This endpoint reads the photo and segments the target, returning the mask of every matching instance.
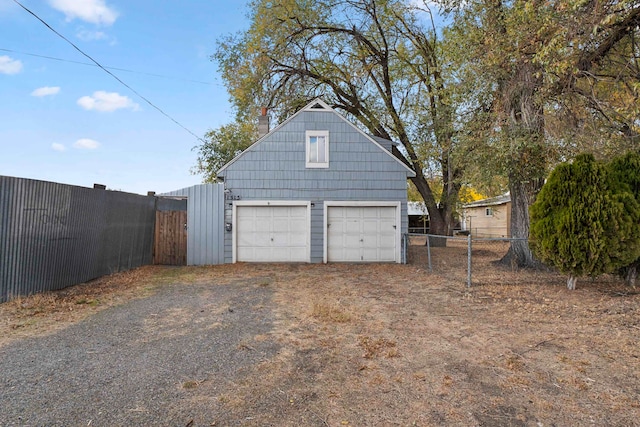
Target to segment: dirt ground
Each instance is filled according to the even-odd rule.
[[[410,265],[266,265],[242,264],[205,267],[145,267],[53,293],[16,300],[0,305],[0,348],[25,338],[51,334],[100,311],[154,294],[156,287],[241,281],[273,290],[272,306],[275,322],[270,332],[255,337],[256,342],[272,341],[281,347],[276,356],[264,359],[223,390],[206,380],[191,385],[191,399],[194,404],[216,401],[216,410],[203,425],[364,426],[558,426],[577,425],[640,426],[640,294],[614,277],[581,280],[576,291],[565,290],[565,276],[550,272],[513,271],[493,264],[506,249],[501,242],[474,246],[472,288],[466,288],[466,257],[463,243],[452,242],[447,248],[433,248],[431,273],[426,266],[426,247],[410,246]],[[250,341],[237,351],[253,351]]]

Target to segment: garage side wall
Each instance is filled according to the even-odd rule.
[[[407,195],[407,170],[382,147],[374,143],[334,112],[311,112],[303,111],[249,149],[221,172],[228,196],[236,200],[286,200],[307,201],[311,203],[310,257],[313,264],[323,262],[324,227],[323,206],[325,201],[401,201],[401,230],[404,234],[408,227],[406,199]],[[306,130],[329,130],[329,167],[324,169],[308,169],[305,165],[305,134]],[[232,245],[231,232],[225,232],[225,262],[232,262]],[[232,201],[227,200],[225,204],[225,217],[231,218]]]
[[[225,217],[224,188],[223,184],[202,184],[162,194],[166,197],[182,197],[187,199],[187,265],[210,265],[221,264],[225,262],[225,241],[226,237],[224,229]]]

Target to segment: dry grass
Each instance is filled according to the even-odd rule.
[[[321,301],[312,303],[312,311],[311,315],[315,318],[321,321],[328,322],[345,323],[352,320],[351,310],[348,310],[341,307],[336,303],[329,303],[325,301]]]
[[[145,268],[58,293],[27,298],[1,305],[0,344],[27,334],[46,333],[111,305],[149,294],[158,286],[174,283],[245,283],[272,288],[274,321],[271,332],[238,343],[235,352],[253,352],[259,342],[269,341],[280,346],[276,356],[264,359],[232,384],[195,380],[178,382],[195,403],[213,399],[220,409],[208,423],[212,425],[309,425],[324,426],[405,425],[428,426],[453,425],[517,426],[558,425],[640,426],[640,296],[613,277],[579,282],[577,291],[566,291],[564,277],[551,272],[514,271],[493,265],[502,250],[495,246],[482,248],[474,259],[475,286],[468,290],[456,265],[460,247],[441,248],[434,273],[427,272],[418,252],[412,265],[231,265],[203,268]]]
[[[85,283],[54,292],[48,292],[25,297],[18,297],[0,305],[0,346],[16,339],[28,336],[47,333],[60,329],[71,323],[76,322],[93,313],[134,298],[142,297],[152,291],[153,287],[161,281],[159,274],[163,269],[156,267],[144,267],[135,270],[111,275]]]
[[[220,268],[215,272],[205,267],[186,267],[182,268],[159,266],[146,266],[133,270],[105,276],[89,282],[69,287],[59,291],[41,293],[25,297],[17,297],[0,305],[0,346],[20,338],[50,333],[65,327],[90,315],[115,305],[121,304],[135,298],[141,298],[151,294],[159,286],[174,283],[198,283],[216,276],[225,277],[230,273],[238,272],[239,266],[229,265]],[[258,279],[263,287],[268,285],[272,279],[262,277]],[[237,277],[244,277],[241,273]],[[207,273],[205,279],[203,273]]]

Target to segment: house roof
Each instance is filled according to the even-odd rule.
[[[490,198],[479,200],[463,205],[463,208],[472,208],[498,205],[505,204],[511,201],[510,193],[508,192],[502,195]]]
[[[391,146],[397,146],[398,144],[397,142],[384,138],[378,137],[373,135],[367,134],[368,137],[380,143],[381,145],[386,144],[390,145]]]
[[[328,111],[333,113],[346,123],[350,125],[354,130],[362,135],[372,143],[380,148],[384,153],[392,158],[406,169],[408,177],[415,177],[415,172],[405,164],[401,160],[397,158],[379,142],[373,136],[366,134],[340,114],[319,98],[316,98],[304,107],[276,127],[268,133],[260,138],[254,143],[233,159],[222,167],[218,172],[219,175],[222,172],[244,155],[247,152],[251,151],[253,147],[259,144],[268,137],[277,132],[289,122],[303,112],[308,111]]]

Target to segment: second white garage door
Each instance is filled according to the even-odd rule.
[[[327,206],[327,261],[332,262],[397,262],[397,229],[399,225],[397,221],[397,206]]]
[[[309,249],[308,245],[309,235],[308,206],[236,206],[236,261],[255,262],[309,262]]]

